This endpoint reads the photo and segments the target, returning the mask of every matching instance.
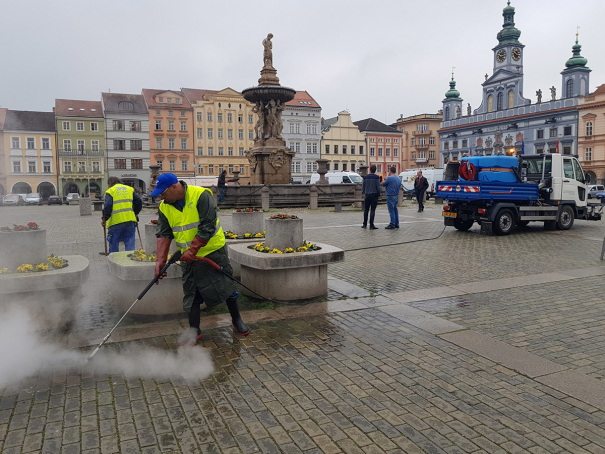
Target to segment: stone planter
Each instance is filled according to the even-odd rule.
[[[0,268],[6,267],[13,271],[19,266],[23,264],[30,264],[35,265],[47,261],[48,253],[47,249],[46,232],[44,228],[39,230],[0,232]]]
[[[157,224],[145,224],[144,229],[144,236],[143,247],[145,251],[148,255],[157,253],[157,239],[155,235],[157,228]],[[172,240],[169,251],[169,254],[173,254],[176,250],[176,244],[174,240]]]
[[[239,212],[235,211],[232,215],[232,231],[239,236],[250,232],[252,235],[263,232],[264,228],[264,216],[263,212],[259,210],[260,211],[247,212],[243,211]]]
[[[269,219],[271,218],[265,220],[265,228],[266,232],[265,237],[265,245],[273,249],[275,248],[283,251],[287,248],[291,248],[295,249],[303,245],[303,219]]]

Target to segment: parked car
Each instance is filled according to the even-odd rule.
[[[53,196],[49,196],[48,201],[48,205],[55,204],[63,205],[62,204],[62,198],[56,195],[51,195]]]
[[[11,206],[24,205],[25,203],[24,199],[18,194],[14,194],[10,195],[4,196],[3,203],[6,206]]]
[[[600,193],[605,192],[605,186],[603,185],[591,185],[587,187],[588,191],[588,198],[590,199],[594,197],[598,197],[598,193]]]
[[[33,204],[42,205],[42,198],[40,194],[38,193],[30,193],[25,196],[25,205],[31,205]]]
[[[68,206],[70,201],[75,202],[79,201],[79,194],[77,193],[68,193],[68,195],[66,197],[66,203]]]

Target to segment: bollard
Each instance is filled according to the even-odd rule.
[[[362,185],[356,185],[355,187],[354,198],[357,199],[362,199]],[[357,208],[362,208],[362,206],[363,202],[354,202],[354,207]]]
[[[88,197],[80,197],[79,201],[80,209],[80,216],[83,216],[92,215],[92,206],[91,199]]]
[[[309,208],[313,210],[318,209],[318,190],[316,186],[315,185],[311,185],[310,190],[310,203]]]
[[[262,210],[265,211],[269,210],[270,208],[269,190],[268,186],[264,186],[261,190],[261,200]]]

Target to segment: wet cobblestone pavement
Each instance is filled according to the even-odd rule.
[[[605,368],[603,356],[603,278],[605,270],[598,258],[605,229],[602,223],[577,222],[570,232],[543,232],[533,226],[506,237],[481,236],[476,228],[464,235],[449,229],[437,240],[346,253],[346,262],[330,267],[330,275],[355,286],[376,291],[378,296],[342,301],[341,312],[316,313],[299,311],[300,316],[252,323],[249,337],[235,337],[231,328],[204,329],[202,346],[210,349],[216,370],[207,380],[183,380],[175,369],[172,379],[153,378],[145,379],[83,367],[34,376],[0,390],[0,452],[5,453],[354,453],[559,453],[605,453],[605,387],[600,387]],[[107,274],[98,219],[79,217],[71,207],[0,208],[0,225],[35,221],[48,229],[49,252],[60,255],[81,254],[90,260],[91,271],[76,328],[83,331],[113,326],[118,315],[105,282]],[[401,231],[361,231],[358,212],[303,212],[306,239],[350,249],[435,237],[443,230],[439,210],[433,207],[420,215],[411,210],[401,211]],[[549,370],[531,373],[507,360],[493,360],[476,345],[465,348],[454,338],[459,332],[487,336],[547,361]],[[135,344],[173,352],[178,348],[177,335],[171,334],[128,342],[114,342],[103,347],[116,353]],[[418,328],[427,321],[451,323],[451,329]],[[342,283],[328,295],[331,302],[345,298]],[[500,278],[517,278],[519,283],[503,284]],[[398,318],[388,311],[414,311]],[[229,227],[231,217],[225,212],[220,221]],[[388,215],[382,210],[376,220],[386,222]],[[147,222],[154,214],[145,213],[141,222]],[[451,296],[436,297],[442,291]]]

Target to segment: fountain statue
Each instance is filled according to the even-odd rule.
[[[273,64],[272,41],[273,36],[270,32],[263,41],[263,66],[258,86],[245,89],[242,93],[245,99],[254,104],[253,111],[257,116],[257,121],[254,127],[255,132],[254,147],[245,153],[250,163],[252,184],[288,184],[291,180],[291,162],[295,153],[290,151],[282,137],[283,123],[281,117],[286,103],[294,98],[295,90],[280,85],[276,70]]]

